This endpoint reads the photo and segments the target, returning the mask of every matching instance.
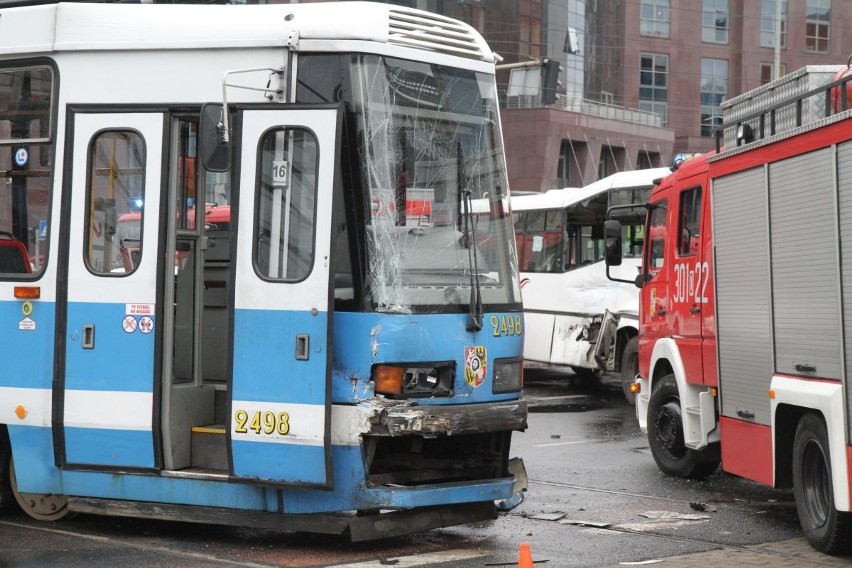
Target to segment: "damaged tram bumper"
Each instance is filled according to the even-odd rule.
[[[519,504],[526,489],[526,473],[521,458],[509,458],[511,433],[527,428],[527,404],[525,399],[464,405],[422,405],[415,402],[374,399],[358,405],[358,412],[367,427],[362,439],[367,494],[382,493],[386,498],[386,512],[375,511],[375,516],[359,516],[349,528],[351,539],[356,540],[377,538],[422,530],[495,518],[498,510],[508,510]],[[447,503],[440,506],[424,506],[433,499]],[[393,511],[401,506],[411,508]]]

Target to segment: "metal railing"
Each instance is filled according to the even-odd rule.
[[[589,100],[558,95],[555,103],[551,105],[542,105],[540,95],[522,95],[518,96],[505,97],[505,108],[510,109],[549,108],[591,116],[622,121],[655,127],[663,127],[662,117],[657,114]]]

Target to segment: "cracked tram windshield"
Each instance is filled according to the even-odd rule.
[[[345,102],[344,138],[354,135],[357,155],[342,158],[357,162],[349,179],[343,174],[344,190],[361,218],[365,251],[363,292],[368,306],[378,311],[405,313],[416,311],[482,311],[483,305],[493,308],[519,304],[520,298],[505,175],[493,77],[471,71],[369,55],[345,56],[311,56],[324,60],[301,67],[305,72],[299,74],[299,102]]]

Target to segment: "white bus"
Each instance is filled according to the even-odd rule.
[[[635,286],[608,280],[603,259],[603,226],[609,206],[646,203],[653,181],[671,172],[665,167],[616,173],[582,188],[555,189],[542,194],[513,196],[511,200],[513,213],[525,316],[524,358],[529,361],[571,367],[577,375],[586,376],[603,371],[620,371],[628,385],[636,374],[638,290]],[[633,212],[622,212],[619,216],[624,232],[624,263],[611,269],[623,278],[635,278],[640,264],[645,209],[639,207]],[[625,387],[625,395],[632,404],[632,397]]]

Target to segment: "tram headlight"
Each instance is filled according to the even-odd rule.
[[[375,385],[374,389],[377,394],[392,395],[399,395],[402,391],[403,379],[405,375],[405,370],[403,367],[391,365],[377,365],[373,368],[372,377]]]
[[[381,364],[373,366],[372,375],[375,393],[394,398],[450,397],[453,393],[453,381],[455,374],[455,363],[451,362],[399,364]]]
[[[494,365],[493,385],[492,389],[493,393],[503,393],[520,391],[523,383],[523,361],[520,359],[496,359]]]

